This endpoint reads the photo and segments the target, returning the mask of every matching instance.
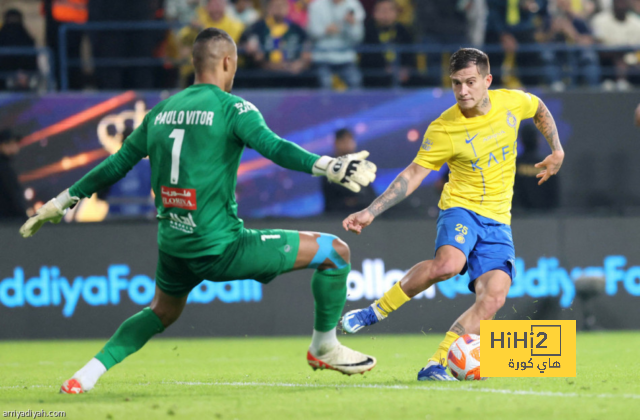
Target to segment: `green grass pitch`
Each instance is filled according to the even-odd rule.
[[[640,332],[578,333],[577,352],[577,378],[535,379],[492,378],[486,381],[438,383],[416,381],[416,374],[441,339],[441,335],[393,335],[341,337],[342,343],[378,357],[378,366],[370,373],[348,377],[332,371],[314,371],[307,366],[305,358],[309,338],[153,339],[146,347],[106,374],[92,392],[82,395],[63,395],[58,393],[59,386],[98,351],[104,341],[64,341],[0,342],[0,412],[12,410],[63,410],[70,419],[322,419],[539,419],[640,419]]]

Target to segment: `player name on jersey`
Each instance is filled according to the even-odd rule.
[[[178,125],[182,124],[189,125],[200,125],[213,126],[214,111],[203,111],[199,110],[185,111],[179,111],[173,110],[169,111],[160,112],[156,117],[154,121],[154,125]]]

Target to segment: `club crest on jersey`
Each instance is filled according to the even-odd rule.
[[[459,234],[455,236],[455,239],[458,243],[463,244],[465,243],[465,237],[461,234]]]
[[[512,111],[508,111],[507,114],[507,121],[506,119],[507,125],[508,125],[512,128],[515,128],[517,122],[517,118],[510,112]]]
[[[174,188],[161,186],[161,193],[162,203],[164,208],[181,208],[187,210],[197,210],[196,190],[194,189]]]

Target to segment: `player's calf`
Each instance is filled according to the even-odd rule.
[[[351,311],[344,315],[342,322],[343,330],[348,333],[354,333],[365,327],[376,323],[386,318],[389,314],[397,309],[413,297],[436,283],[450,278],[458,274],[464,266],[465,260],[463,254],[456,250],[461,255],[455,254],[450,258],[447,247],[439,249],[435,260],[424,261],[413,266],[402,280],[392,287],[380,300],[376,301],[368,308]]]
[[[161,322],[165,329],[166,328],[173,324],[180,316],[182,311],[182,308],[169,307],[161,305],[156,302],[151,302],[150,306],[151,309]]]
[[[506,300],[506,296],[499,295],[497,296],[486,296],[478,299],[475,304],[477,313],[480,320],[491,320],[499,310],[503,307]]]
[[[161,322],[165,329],[166,328],[175,322],[180,316],[186,304],[187,296],[181,297],[175,297],[164,292],[160,288],[156,286],[155,295],[149,307]]]
[[[473,317],[463,321],[467,325],[474,325],[474,331],[467,331],[467,333],[479,333],[479,320],[490,320],[503,306],[510,288],[511,282],[511,276],[502,270],[493,270],[484,274],[475,280],[474,284],[476,293],[476,301],[471,309]],[[476,327],[478,332],[474,332]]]
[[[424,261],[415,265],[402,280],[402,287],[407,296],[412,298],[437,283],[443,281],[447,280],[459,274],[464,266],[464,262],[448,259],[435,257],[437,259]]]

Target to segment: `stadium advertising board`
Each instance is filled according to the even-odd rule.
[[[0,338],[108,337],[119,323],[151,301],[155,285],[153,280],[157,257],[156,228],[153,223],[105,223],[45,227],[36,238],[24,240],[17,235],[17,226],[0,226],[0,244],[4,254],[0,264]],[[608,236],[599,238],[597,250],[581,237],[584,225],[597,222],[590,219],[566,220],[515,220],[513,226],[518,256],[516,262],[517,274],[505,306],[498,314],[499,319],[574,319],[582,326],[585,316],[595,316],[599,328],[638,328],[632,320],[640,317],[640,250],[630,244],[633,235],[624,240],[625,226],[634,225],[630,219],[597,219],[598,229],[607,230]],[[310,288],[310,270],[285,275],[266,286],[249,279],[236,282],[220,283],[205,282],[191,292],[183,318],[164,334],[179,336],[209,336],[307,334],[312,325],[313,303]],[[252,221],[251,228],[282,228],[332,232],[340,235],[351,244],[353,270],[349,276],[347,308],[361,307],[378,298],[414,264],[433,255],[434,223],[422,221],[378,221],[362,236],[348,235],[339,231],[339,221]],[[385,322],[372,327],[372,332],[433,332],[446,330],[454,318],[474,301],[467,287],[468,277],[464,275],[442,282],[422,293]],[[579,286],[586,278],[600,285],[586,294]],[[552,248],[541,245],[550,238],[554,244]]]

